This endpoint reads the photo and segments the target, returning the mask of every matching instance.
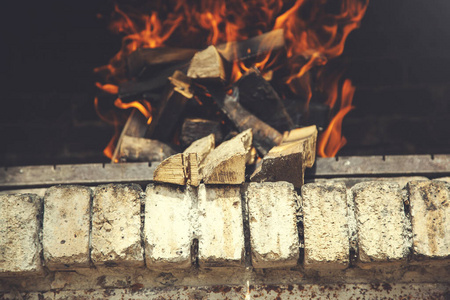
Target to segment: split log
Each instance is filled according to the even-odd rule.
[[[195,54],[192,60],[187,73],[188,77],[195,79],[204,79],[225,80],[225,71],[221,56],[220,55],[215,47],[211,45],[206,49]]]
[[[284,35],[283,29],[278,29],[257,36],[243,41],[235,42],[231,42],[219,45],[217,48],[218,52],[229,62],[240,61],[266,53],[275,50],[283,48],[285,44]]]
[[[121,161],[121,157],[120,150],[122,142],[125,137],[143,137],[147,129],[147,121],[146,117],[141,114],[137,109],[133,109],[123,129],[116,145],[116,147],[112,157],[112,163]]]
[[[251,181],[260,182],[265,182],[286,181],[292,183],[296,188],[300,188],[304,182],[304,174],[306,167],[312,167],[314,163],[315,159],[317,132],[316,125],[303,128],[299,128],[286,133],[283,138],[281,145],[277,146],[270,150],[268,154],[263,159],[260,164],[250,178]]]
[[[288,145],[292,143],[298,143],[302,144],[303,152],[304,156],[304,160],[306,164],[306,167],[310,168],[314,165],[316,154],[317,133],[318,135],[317,127],[314,125],[312,125],[307,127],[299,128],[284,133],[281,145]]]
[[[252,142],[252,130],[248,129],[230,140],[223,143],[216,148],[208,155],[200,166],[199,171],[201,177],[204,183],[209,184],[242,184],[245,180],[245,171],[246,159],[251,148]]]
[[[119,161],[134,162],[147,162],[162,161],[177,152],[171,148],[171,147],[161,142],[156,140],[152,140],[139,137],[135,137],[124,135],[119,146],[117,147],[118,151],[117,156],[118,154]]]
[[[153,119],[145,135],[146,138],[155,139],[165,142],[170,140],[172,137],[179,120],[179,118],[183,112],[188,99],[186,96],[193,96],[184,84],[189,84],[185,82],[182,86],[180,83],[183,77],[178,73],[182,72],[175,72],[168,87],[162,97],[161,103],[157,114]]]
[[[171,156],[162,162],[156,169],[153,175],[153,180],[157,182],[161,182],[174,184],[181,185],[187,185],[198,186],[200,183],[198,172],[197,156],[195,153],[191,153],[187,154],[179,153]]]
[[[128,74],[130,78],[137,77],[141,77],[142,74],[146,73],[147,69],[157,69],[161,70],[161,65],[172,65],[181,62],[185,62],[191,59],[198,50],[194,49],[179,48],[169,47],[161,47],[159,48],[140,48],[135,51],[128,56],[127,59]]]
[[[281,132],[293,129],[294,128],[294,124],[283,103],[279,96],[270,83],[263,78],[258,70],[252,67],[248,72],[241,77],[236,83],[236,85],[239,89],[239,103],[250,112],[263,121],[272,127]]]
[[[186,154],[193,153],[197,154],[198,164],[198,165],[202,165],[201,164],[210,152],[214,149],[215,145],[215,141],[214,134],[211,134],[207,136],[197,140],[192,143],[183,153]]]
[[[238,103],[239,95],[239,88],[234,87],[231,95],[226,94],[224,95],[216,91],[210,92],[218,105],[225,114],[234,124],[240,132],[242,132],[250,128],[253,130],[253,143],[259,152],[264,155],[273,147],[281,143],[282,139],[282,135],[275,129],[268,125],[245,109]]]
[[[200,139],[211,134],[214,134],[215,141],[218,145],[222,141],[222,137],[221,124],[216,121],[201,119],[185,119],[182,126],[181,133],[181,139],[182,145],[187,146]]]

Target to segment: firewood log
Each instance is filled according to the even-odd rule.
[[[193,153],[186,154],[180,153],[171,156],[162,162],[156,169],[153,175],[153,180],[157,182],[161,182],[174,184],[181,185],[187,185],[198,186],[200,182],[198,174],[197,154]]]
[[[248,129],[230,140],[224,142],[216,148],[208,155],[200,166],[199,171],[201,177],[204,183],[211,184],[239,184],[245,182],[245,170],[246,160],[252,144],[252,130]]]
[[[312,167],[314,163],[315,159],[317,132],[316,125],[296,129],[285,133],[283,141],[280,145],[273,148],[268,153],[263,159],[250,178],[251,181],[259,182],[272,181],[287,181],[292,183],[296,188],[300,188],[304,182],[304,174],[306,167]]]
[[[196,53],[193,58],[187,73],[188,77],[195,79],[206,79],[225,80],[225,71],[221,56],[220,55],[215,47],[211,45],[204,50]]]

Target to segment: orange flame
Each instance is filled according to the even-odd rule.
[[[342,89],[341,105],[339,111],[331,121],[327,129],[319,136],[318,143],[318,147],[317,152],[319,156],[324,157],[334,157],[337,153],[347,142],[346,138],[342,136],[342,125],[343,119],[347,113],[354,109],[354,106],[351,106],[355,90],[355,88],[352,84],[350,80],[346,79],[344,83]]]
[[[254,59],[253,66],[258,68],[264,76],[282,68],[284,79],[293,93],[305,95],[308,103],[311,95],[309,71],[316,66],[321,66],[342,53],[349,33],[359,26],[368,6],[368,0],[340,0],[339,2],[328,0],[215,0],[184,1],[168,0],[159,3],[156,9],[147,9],[155,6],[150,0],[143,9],[129,9],[125,12],[116,5],[112,16],[114,19],[110,26],[111,30],[123,35],[121,49],[105,66],[97,68],[93,71],[104,75],[106,84],[97,83],[97,87],[110,94],[118,94],[118,84],[127,80],[126,57],[138,48],[151,48],[167,46],[207,48],[205,46],[243,40],[276,29],[283,29],[285,41],[285,52],[279,51],[274,56],[271,50]],[[344,115],[352,109],[348,84],[343,84],[341,104],[347,103],[345,99],[350,99],[348,104],[339,111],[322,137],[327,136],[327,140],[340,140],[333,149],[342,147],[346,138],[340,138],[340,129]],[[151,121],[151,106],[142,102],[124,103],[118,98],[114,104],[121,109],[135,107]],[[229,85],[238,80],[250,67],[242,62],[233,62]],[[337,87],[338,77],[330,88],[332,96],[328,97],[327,105],[333,107],[337,98]],[[325,156],[335,155],[338,150],[329,150],[328,141],[327,146],[323,146],[320,155]],[[340,3],[339,7],[333,7],[333,13],[326,9],[326,5]]]
[[[150,124],[152,120],[152,113],[151,115],[152,109],[151,104],[147,101],[142,99],[142,103],[138,101],[134,101],[129,103],[125,103],[119,98],[117,98],[114,103],[115,106],[121,109],[135,108],[139,110],[147,119],[147,124]]]

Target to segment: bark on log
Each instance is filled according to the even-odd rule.
[[[293,184],[296,188],[300,188],[304,182],[304,174],[306,167],[312,167],[314,163],[315,159],[317,132],[316,125],[297,129],[285,133],[283,140],[280,146],[273,147],[263,159],[255,171],[250,177],[251,181],[260,182],[271,181],[269,182],[282,181],[287,181]]]

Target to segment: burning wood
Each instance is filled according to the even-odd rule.
[[[185,152],[171,156],[162,162],[155,171],[154,176],[155,181],[181,185],[188,184],[196,186],[201,181],[210,184],[239,184],[245,182],[245,166],[251,149],[252,139],[251,128],[240,134],[228,141],[224,142],[214,150],[214,139],[213,135],[208,136],[193,143]]]
[[[184,146],[189,146],[195,141],[211,134],[213,134],[215,139],[216,143],[220,143],[222,140],[222,132],[220,123],[216,121],[201,119],[190,119],[188,118],[184,120],[181,130],[181,141]]]
[[[119,98],[141,99],[150,93],[159,93],[165,86],[165,92],[155,99],[154,94],[151,99],[154,115],[150,125],[144,124],[137,135],[122,133],[115,157],[123,156],[134,159],[141,159],[140,155],[154,160],[153,154],[142,150],[151,144],[160,149],[166,149],[165,154],[171,153],[164,145],[156,144],[154,140],[185,146],[192,144],[184,153],[173,155],[166,159],[155,172],[155,180],[169,183],[197,185],[201,181],[208,183],[242,183],[245,179],[245,163],[256,157],[252,142],[262,160],[260,165],[250,178],[255,181],[289,180],[297,187],[302,186],[304,169],[314,164],[317,134],[316,127],[293,129],[313,121],[324,129],[337,97],[335,92],[323,103],[310,104],[314,90],[311,84],[320,79],[313,68],[324,65],[328,60],[341,54],[347,35],[358,26],[367,6],[367,0],[346,0],[340,9],[336,7],[336,15],[327,11],[325,1],[312,2],[306,6],[301,0],[294,4],[283,3],[278,7],[267,7],[267,3],[247,3],[248,9],[229,18],[223,16],[207,3],[202,1],[202,11],[185,17],[189,10],[178,11],[168,15],[168,23],[163,23],[154,15],[140,19],[135,23],[124,13],[116,9],[125,21],[121,29],[128,34],[122,49],[106,69],[120,84],[117,89]],[[338,140],[337,148],[345,144],[340,137],[341,117],[350,110],[352,93],[345,93],[351,96],[342,96],[341,111],[319,140]],[[191,33],[210,32],[202,51],[180,48],[170,37],[172,33],[178,37],[185,35],[184,29]],[[241,132],[237,136],[214,149],[214,134],[216,143],[223,135],[233,131]],[[337,151],[334,146],[320,146],[319,155],[334,155]],[[179,25],[193,19],[199,20],[198,25],[190,24],[185,28]],[[240,33],[255,22],[259,25],[247,34]],[[137,30],[144,23],[146,30]],[[124,76],[134,80],[126,82]],[[164,47],[166,42],[174,47]],[[348,84],[344,84],[344,89],[348,90]],[[258,15],[264,15],[264,20]]]
[[[157,48],[139,48],[128,56],[127,59],[128,74],[130,78],[139,77],[143,77],[143,73],[149,73],[155,74],[167,67],[173,66],[175,64],[180,64],[180,62],[188,62],[198,50],[181,48],[167,47],[161,47]]]
[[[188,99],[187,97],[192,98],[193,95],[189,92],[190,81],[184,74],[177,70],[170,79],[171,82],[163,96],[160,105],[158,113],[150,125],[145,135],[145,137],[162,141],[170,141],[173,136],[177,123],[178,125],[179,118],[183,112]]]
[[[194,79],[204,79],[225,80],[225,72],[224,65],[222,59],[217,50],[214,46],[209,46],[208,48],[195,54],[188,69],[187,76]]]

